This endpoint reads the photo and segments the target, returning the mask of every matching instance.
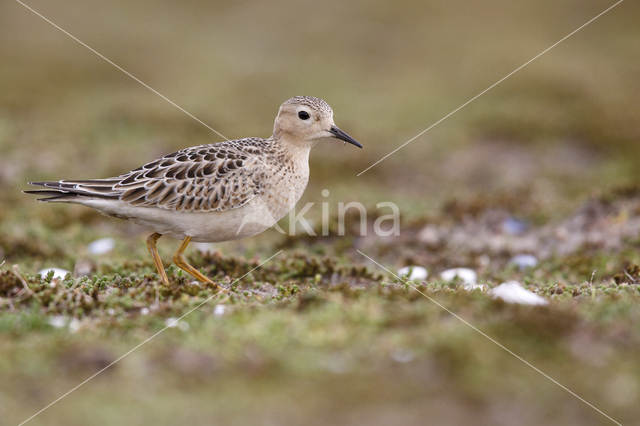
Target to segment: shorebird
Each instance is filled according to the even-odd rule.
[[[362,148],[361,144],[335,125],[331,107],[324,101],[315,97],[297,96],[282,103],[275,121],[273,134],[269,139],[247,138],[191,147],[167,155],[130,172],[113,178],[85,180],[66,180],[28,183],[47,188],[23,192],[44,196],[37,201],[75,203],[90,207],[106,215],[123,219],[152,228],[155,232],[147,238],[147,246],[163,283],[168,285],[168,279],[156,247],[157,240],[164,234],[183,241],[172,258],[176,265],[202,282],[218,286],[188,263],[183,254],[190,242],[223,242],[254,236],[274,225],[294,206],[305,190],[309,176],[309,152],[314,145],[323,139],[336,138]]]

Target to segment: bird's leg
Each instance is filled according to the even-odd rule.
[[[174,254],[173,256],[173,260],[176,265],[200,281],[204,283],[211,284],[215,287],[219,286],[216,284],[197,270],[192,266],[187,263],[184,254],[183,254],[191,239],[188,235],[182,242],[180,246]]]
[[[163,235],[158,233],[154,233],[147,238],[147,243],[148,249],[152,257],[159,274],[162,283],[168,286],[168,279],[161,260],[157,251],[156,246],[157,240]]]

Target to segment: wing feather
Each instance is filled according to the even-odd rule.
[[[178,211],[204,212],[209,211],[223,211],[241,207],[262,192],[264,178],[270,171],[264,161],[273,150],[270,140],[255,138],[250,138],[188,148],[167,155],[128,173],[114,178],[90,180],[63,180],[56,182],[32,182],[48,189],[31,191],[36,194],[50,196],[49,201],[78,201],[82,198],[98,198],[119,200],[134,206],[154,207]]]

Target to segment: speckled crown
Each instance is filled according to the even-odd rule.
[[[296,96],[286,101],[283,105],[303,105],[308,106],[317,111],[328,114],[332,114],[333,112],[331,107],[323,100],[315,97],[307,96]]]

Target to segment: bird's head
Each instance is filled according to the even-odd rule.
[[[336,126],[333,120],[333,110],[326,102],[318,98],[306,96],[296,96],[283,103],[280,108],[274,124],[274,138],[285,141],[291,144],[311,147],[322,139],[335,138],[362,148],[362,145]]]

